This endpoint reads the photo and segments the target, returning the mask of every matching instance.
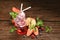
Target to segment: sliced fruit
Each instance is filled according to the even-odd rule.
[[[33,18],[31,18],[31,25],[35,25],[34,26],[36,25],[36,20]]]
[[[14,12],[19,13],[21,11],[15,7],[13,7],[12,10]]]
[[[30,36],[33,32],[33,30],[28,29],[27,32],[27,36]]]
[[[26,21],[26,25],[30,25],[31,18],[27,18]]]
[[[30,25],[36,25],[36,20],[33,18],[27,18],[26,20],[26,24],[29,25],[30,28]]]
[[[36,26],[36,30],[34,32],[35,35],[38,35],[39,34],[38,29]]]

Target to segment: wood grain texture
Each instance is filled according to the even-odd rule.
[[[50,20],[50,21],[60,21],[59,17],[60,18],[60,12],[59,12],[58,11],[56,12],[56,9],[55,9],[54,10],[52,9],[53,7],[51,7],[49,8],[48,6],[47,9],[46,8],[43,8],[41,6],[38,7],[37,5],[40,3],[37,3],[37,4],[35,3],[35,6],[34,6],[34,3],[32,3],[31,4],[29,2],[23,2],[24,3],[24,8],[25,8],[31,5],[33,7],[27,11],[25,11],[27,16],[33,16],[33,17],[41,17],[43,20]],[[13,11],[11,9],[12,9],[12,7],[14,7],[14,6],[17,7],[19,9],[20,8],[20,4],[22,3],[18,1],[16,2],[16,1],[0,1],[0,4],[1,6],[0,6],[0,14],[1,14],[0,17],[1,20],[9,20],[10,18],[9,12]],[[56,8],[58,8],[56,7]],[[6,17],[8,17],[6,18]],[[42,5],[42,4],[41,4]],[[46,5],[47,6],[47,5]],[[52,6],[52,5],[51,5]],[[44,6],[45,7],[45,6]],[[59,20],[58,19],[59,19]]]
[[[58,0],[49,0],[51,1],[47,0],[0,0],[0,40],[60,40],[60,1]],[[20,8],[20,4],[23,2],[24,3],[24,7],[22,8],[25,8],[29,6],[32,6],[32,8],[26,11],[25,10],[26,16],[27,18],[28,16],[36,18],[36,17],[40,17],[40,20],[41,18],[44,22],[44,26],[45,25],[52,27],[52,32],[48,33],[44,32],[41,33],[41,35],[39,35],[37,39],[35,38],[36,39],[32,39],[29,37],[24,37],[19,35],[15,32],[11,33],[9,31],[12,27],[11,21],[10,20],[11,16],[9,14],[10,11],[12,11],[11,8],[15,6],[16,7],[19,9]]]

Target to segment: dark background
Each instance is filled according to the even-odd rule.
[[[42,32],[41,36],[38,36],[38,39],[41,40],[60,40],[60,1],[58,0],[0,0],[0,40],[38,40],[36,38],[34,39],[29,38],[31,37],[27,37],[23,38],[23,36],[21,36],[15,33],[16,32],[10,33],[9,31],[12,26],[11,23],[10,19],[11,17],[9,14],[10,11],[12,11],[11,8],[13,7],[17,7],[19,9],[20,8],[20,4],[23,3],[24,5],[23,9],[24,8],[25,8],[29,6],[33,7],[32,8],[26,11],[25,10],[26,16],[27,18],[28,16],[35,17],[39,17],[44,21],[44,25],[51,26],[52,28],[52,32],[48,33],[50,34],[43,32]]]

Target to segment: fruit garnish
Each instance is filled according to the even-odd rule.
[[[39,33],[37,26],[34,32],[35,35],[38,35]]]
[[[28,29],[27,32],[27,36],[30,36],[33,32],[33,28],[32,30]]]
[[[41,30],[44,31],[46,29],[43,27],[41,27]]]
[[[34,34],[31,34],[31,37],[32,39],[36,37],[35,36]]]
[[[12,7],[12,11],[18,13],[21,11],[15,7]]]

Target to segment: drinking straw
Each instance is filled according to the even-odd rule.
[[[24,11],[25,11],[31,8],[32,7],[28,7],[23,10]]]
[[[23,3],[21,3],[21,10],[22,12],[23,4]]]

